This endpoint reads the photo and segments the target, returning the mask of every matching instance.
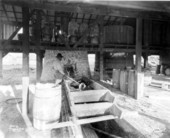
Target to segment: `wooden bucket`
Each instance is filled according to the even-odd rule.
[[[128,95],[132,97],[135,97],[135,71],[134,70],[130,70],[128,74],[129,74],[128,77]]]
[[[34,98],[33,109],[33,124],[34,128],[38,129],[39,130],[45,130],[47,124],[55,122],[58,122],[60,117],[61,105],[61,86],[60,86],[53,88],[52,89],[52,85],[47,86],[45,83],[46,86],[42,86],[42,84],[40,88],[40,86],[36,87],[36,90]]]
[[[113,69],[112,77],[112,81],[113,87],[119,89],[120,87],[120,69]]]
[[[120,89],[122,92],[127,94],[128,84],[128,72],[124,70],[123,69],[120,73]]]

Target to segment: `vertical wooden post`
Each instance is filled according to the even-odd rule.
[[[2,74],[3,68],[3,53],[2,48],[2,44],[0,41],[0,78],[4,77],[3,76],[3,72]],[[3,25],[0,20],[0,40],[2,40],[3,36]]]
[[[146,52],[144,55],[143,53],[144,63],[144,68],[147,68],[148,66],[148,54]]]
[[[68,33],[68,26],[69,20],[67,16],[66,15],[62,15],[61,18],[61,30],[65,32],[67,35]]]
[[[103,80],[103,76],[104,66],[104,57],[103,54],[104,56],[103,49],[104,45],[103,47],[104,36],[103,38],[104,32],[103,33],[104,29],[103,23],[100,24],[99,32],[100,46],[99,44],[100,50],[100,80]]]
[[[22,16],[23,20],[23,64],[22,62],[23,66],[23,74],[22,83],[23,87],[22,91],[23,89],[22,96],[22,112],[25,116],[28,112],[28,101],[29,97],[28,99],[29,93],[29,8],[25,7],[23,7],[22,10],[23,18]]]
[[[35,35],[36,38],[35,39],[36,43],[35,41],[37,47],[36,54],[36,81],[39,82],[40,80],[41,75],[42,71],[42,58],[41,54],[42,55],[40,50],[41,42],[41,19],[42,21],[41,16],[41,11],[38,10],[36,13],[36,17],[35,32],[36,32]]]
[[[4,51],[0,50],[0,78],[3,78],[3,52]],[[1,42],[0,44],[1,46]]]
[[[143,80],[144,82],[143,77],[144,79],[143,73],[141,73],[141,63],[142,47],[142,28],[143,30],[142,25],[142,18],[137,18],[136,21],[136,89],[135,98],[138,99],[143,96]]]
[[[137,18],[136,23],[136,68],[137,72],[141,72],[141,62],[142,48],[142,19],[141,18]]]

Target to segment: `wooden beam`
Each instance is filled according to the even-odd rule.
[[[141,63],[142,49],[142,28],[143,30],[142,25],[142,18],[137,18],[136,23],[136,68],[137,72],[141,72]]]
[[[8,39],[8,40],[4,42],[6,43],[3,43],[3,47],[7,46],[10,42],[16,35],[21,28],[21,27],[22,26],[16,28],[16,29],[11,35]]]
[[[100,32],[99,36],[100,42],[99,46],[100,50],[100,80],[103,80],[104,66],[104,55],[103,57],[104,53],[103,51],[104,47],[104,44],[103,46],[104,40],[103,36],[104,38],[103,34],[104,36],[104,28],[103,23],[101,23],[99,29],[99,34]]]
[[[23,7],[22,9],[23,17],[23,43],[22,41],[23,47],[23,63],[22,61],[23,69],[23,74],[22,83],[23,87],[22,92],[22,113],[23,115],[27,115],[28,111],[28,107],[29,103],[28,105],[29,87],[29,9],[27,7]]]
[[[82,24],[84,22],[85,14],[83,14],[82,20]]]
[[[74,103],[78,103],[93,102],[100,101],[101,97],[109,90],[104,89],[102,90],[90,90],[79,92],[72,92],[71,95],[73,97],[74,101]]]
[[[111,17],[110,15],[109,17],[106,24],[107,26],[109,24]]]
[[[22,22],[18,22],[10,21],[0,21],[4,24],[5,24],[17,26],[22,26]]]
[[[95,103],[83,104],[79,104],[75,105],[76,116],[79,117],[85,117],[89,116],[104,115],[106,111],[106,109],[107,111],[109,107],[110,108],[113,104],[114,103],[106,102],[98,102],[100,103]]]
[[[36,12],[36,16],[35,31],[35,44],[37,45],[36,56],[36,81],[39,82],[40,80],[41,75],[42,71],[42,58],[40,49],[41,43],[41,22],[42,18],[41,15],[41,11],[37,10]]]
[[[3,50],[0,50],[0,78],[3,78]],[[3,37],[3,25],[0,19],[0,39],[4,38]],[[0,47],[2,47],[2,41],[0,41]]]
[[[18,22],[17,15],[16,17],[16,12],[14,6],[12,6],[13,12],[16,22]]]
[[[0,78],[3,78],[3,52],[4,51],[0,50]],[[0,43],[0,45],[1,45],[1,44]]]
[[[9,22],[9,18],[4,4],[2,4],[2,7],[5,13],[7,19]]]
[[[100,8],[96,6],[93,6],[89,4],[88,6],[86,5],[79,5],[75,4],[70,6],[71,5],[61,4],[49,3],[45,3],[47,2],[41,3],[37,1],[32,2],[28,1],[9,0],[4,0],[3,3],[11,5],[22,6],[29,7],[35,9],[43,9],[56,11],[63,12],[81,13],[88,14],[106,15],[113,16],[126,17],[130,17],[135,18],[139,17],[147,19],[167,20],[169,20],[170,18],[169,14],[165,12],[155,11],[144,11],[135,9],[131,9],[123,8],[127,5],[123,5],[125,6],[120,8],[104,6],[100,6]]]
[[[36,55],[36,81],[39,82],[41,77],[42,70],[43,64],[43,56],[41,51],[39,50],[37,50]]]
[[[142,32],[143,28],[142,25],[143,21],[142,23],[142,18],[137,18],[136,21],[136,72],[135,77],[136,75],[135,91],[135,98],[138,99],[142,97],[143,95],[143,86],[144,88],[143,84],[144,78],[142,71],[141,73],[141,64],[142,48]]]

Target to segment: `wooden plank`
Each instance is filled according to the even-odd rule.
[[[18,22],[18,20],[16,14],[15,8],[16,7],[12,6],[13,12],[16,22]]]
[[[100,115],[104,115],[107,109],[111,107],[113,104],[114,103],[105,102],[101,102],[103,103],[97,103],[83,104],[79,104],[75,105],[76,116],[79,117],[84,117],[93,116]]]
[[[22,7],[23,15],[23,61],[22,63],[23,67],[23,71],[22,86],[23,86],[22,91],[22,114],[27,115],[28,111],[28,101],[29,97],[28,99],[29,93],[29,9],[24,7],[23,9]]]
[[[16,35],[21,28],[21,27],[22,26],[16,28],[16,29],[11,35],[8,39],[8,40],[4,42],[6,43],[3,43],[3,47],[6,47],[10,42]]]
[[[7,11],[4,4],[2,4],[2,7],[5,13],[7,19],[9,22],[9,18],[7,12]]]
[[[71,97],[73,97],[74,103],[89,102],[93,102],[101,100],[99,99],[109,90],[88,90],[90,91],[75,92],[71,92]]]
[[[104,52],[103,51],[104,47],[103,43],[104,41],[104,28],[103,24],[104,23],[100,24],[99,33],[100,45],[99,43],[100,53],[100,80],[103,80],[104,66]]]
[[[68,99],[68,104],[69,104],[72,116],[72,120],[75,125],[74,127],[75,131],[75,137],[78,138],[83,138],[83,134],[81,126],[77,124],[77,119],[76,112],[73,99],[70,94],[70,90],[68,86],[64,80],[64,85],[66,90],[65,94],[66,92],[67,101]]]
[[[117,119],[118,117],[117,116],[109,115],[104,115],[106,116],[95,117],[83,119],[78,120],[78,124],[82,125],[83,124],[87,124],[91,123],[104,121],[108,120]]]
[[[139,99],[143,97],[144,89],[144,73],[138,72],[136,70],[135,75],[136,80],[135,87],[135,99]]]
[[[36,81],[39,82],[40,80],[41,75],[42,71],[42,57],[40,49],[41,43],[40,44],[41,40],[41,22],[42,18],[41,16],[41,12],[40,10],[36,10],[36,17],[35,30],[36,34],[35,32],[35,42],[37,47],[36,54]]]
[[[136,71],[135,75],[136,73],[135,79],[136,77],[135,90],[136,90],[135,93],[135,98],[138,99],[141,97],[142,97],[143,93],[143,87],[145,87],[141,85],[143,85],[143,80],[144,82],[143,78],[139,78],[142,77],[141,68],[142,68],[141,65],[142,48],[142,28],[143,30],[142,23],[142,18],[137,18],[136,21]]]
[[[3,78],[3,60],[2,62],[3,58],[3,52],[4,51],[0,50],[0,78]]]
[[[0,78],[4,77],[3,76],[3,72],[2,74],[3,68],[3,50],[0,50]],[[1,19],[0,22],[0,39],[4,38],[3,37],[3,24],[1,23]],[[0,41],[0,47],[2,47],[2,41]]]
[[[142,49],[142,19],[141,18],[137,18],[136,21],[136,68],[137,72],[141,72],[141,63]]]

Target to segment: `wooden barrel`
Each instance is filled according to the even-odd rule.
[[[156,74],[160,74],[161,65],[157,65],[156,70]]]
[[[128,95],[132,97],[135,97],[135,71],[134,70],[130,70],[128,74],[129,74],[128,77]]]
[[[120,89],[123,93],[127,93],[127,92],[128,84],[127,86],[128,82],[128,72],[126,70],[122,70],[120,73]]]
[[[166,68],[165,71],[165,75],[170,76],[170,68]]]
[[[120,69],[113,69],[112,77],[112,81],[113,87],[119,89],[120,87]]]
[[[46,83],[43,87],[43,84],[42,84],[37,87],[36,88],[35,97],[34,95],[33,113],[33,125],[36,129],[41,130],[45,130],[47,124],[59,121],[61,108],[61,86],[60,86],[53,88],[51,87],[54,85],[46,85]]]

